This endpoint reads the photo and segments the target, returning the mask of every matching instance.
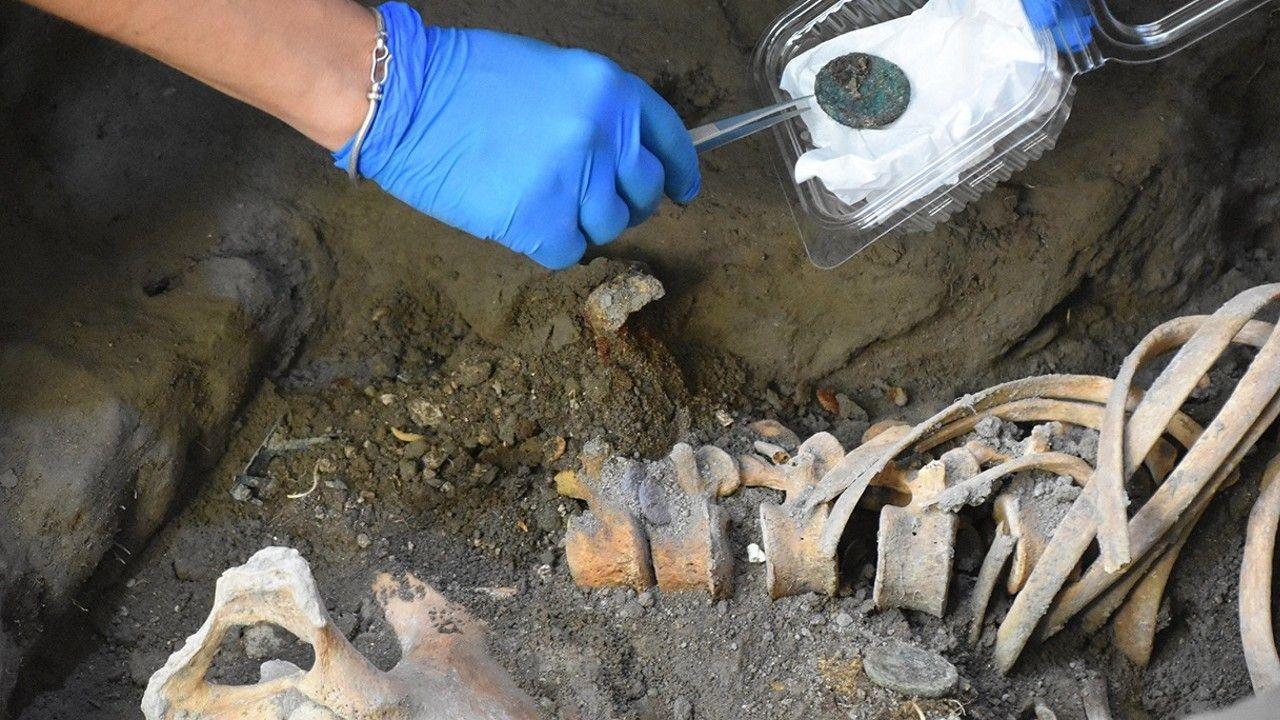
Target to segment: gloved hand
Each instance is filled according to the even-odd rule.
[[[417,12],[401,2],[382,4],[392,58],[384,96],[358,158],[360,173],[415,208],[474,235],[496,241],[550,268],[565,268],[580,260],[588,241],[603,245],[653,213],[664,193],[680,204],[693,200],[701,184],[696,153],[677,113],[649,86],[608,59],[586,51],[561,49],[536,40],[494,32],[425,26]],[[346,168],[351,143],[334,153],[337,166]]]

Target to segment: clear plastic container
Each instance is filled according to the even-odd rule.
[[[813,146],[803,121],[796,117],[772,128],[779,147],[779,170],[810,260],[821,268],[835,267],[883,236],[927,231],[1052,148],[1070,112],[1074,77],[1111,61],[1144,62],[1166,57],[1269,2],[1265,0],[1197,0],[1154,22],[1130,26],[1116,19],[1103,0],[1024,0],[1045,59],[1044,77],[1020,105],[978,128],[969,139],[912,176],[900,179],[890,191],[870,200],[848,205],[814,179],[796,185],[792,180],[797,159]],[[803,0],[773,22],[756,49],[753,72],[765,103],[783,102],[790,97],[778,86],[783,70],[794,57],[823,42],[853,30],[907,15],[925,4],[925,0]],[[939,178],[959,178],[937,188]]]

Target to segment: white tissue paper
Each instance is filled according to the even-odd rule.
[[[904,114],[889,127],[857,131],[835,122],[815,104],[800,116],[809,129],[814,148],[800,156],[794,171],[797,184],[815,177],[845,203],[882,200],[897,186],[969,141],[997,118],[1028,102],[1035,103],[1021,114],[1024,121],[1051,111],[1057,104],[1061,79],[1054,54],[1045,52],[1029,24],[1019,0],[932,0],[910,15],[855,30],[825,42],[794,58],[785,68],[780,86],[794,98],[813,94],[816,74],[827,62],[852,51],[878,55],[900,66],[911,83],[911,100]],[[880,219],[943,185],[955,184],[961,171],[992,154],[992,137],[973,154],[967,152],[914,183],[908,194],[894,198],[893,206],[875,209]]]

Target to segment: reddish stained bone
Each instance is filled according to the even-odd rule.
[[[719,488],[729,476],[738,477],[738,469],[732,458],[718,448],[707,446],[696,452],[686,443],[675,445],[667,461],[674,472],[674,486],[668,486],[663,494],[662,523],[645,512],[654,571],[658,587],[667,591],[706,589],[714,599],[725,597],[731,593],[732,571],[732,554],[727,546],[727,514],[715,501]]]
[[[1093,604],[1086,623],[1096,628],[1118,609],[1116,621],[1117,645],[1137,662],[1149,657],[1155,613],[1179,552],[1200,513],[1271,419],[1280,413],[1279,382],[1259,370],[1280,357],[1280,344],[1268,324],[1236,316],[1249,292],[1212,317],[1181,318],[1159,327],[1129,356],[1119,382],[1087,376],[1052,376],[1015,381],[962,400],[916,428],[893,428],[838,459],[828,473],[787,497],[793,528],[801,517],[821,525],[822,533],[811,557],[833,559],[839,537],[867,486],[874,484],[900,489],[904,479],[891,461],[912,448],[925,450],[970,430],[983,417],[991,415],[1017,421],[1054,420],[1087,426],[1119,422],[1119,433],[1105,433],[1120,456],[1122,481],[1135,471],[1139,457],[1159,488],[1126,525],[1122,540],[1102,539],[1106,556],[1060,593],[1103,522],[1095,504],[1108,502],[1099,489],[1086,490],[1062,521],[999,632],[996,661],[1007,670],[1037,626],[1043,636],[1057,631],[1070,617]],[[1203,355],[1213,335],[1264,348],[1220,414],[1213,434],[1200,438],[1199,428],[1179,411],[1187,389],[1200,383],[1216,355],[1204,365],[1186,359],[1190,347]],[[1129,385],[1139,366],[1183,342],[1187,343],[1150,393],[1181,395],[1151,403]],[[1160,435],[1167,434],[1189,449],[1179,465],[1176,449]],[[1191,383],[1165,377],[1179,367],[1196,376]],[[1127,542],[1132,554],[1123,572],[1107,572],[1125,563],[1117,560]],[[1009,462],[997,453],[983,453],[983,462]],[[1157,422],[1139,427],[1143,411]],[[1086,476],[1087,466],[1070,473],[1079,481]],[[1254,301],[1267,294],[1265,290],[1252,291]],[[784,485],[777,478],[760,484]],[[886,514],[900,513],[902,508],[888,508]],[[1030,449],[1048,449],[1042,441]],[[1230,327],[1204,329],[1225,323]]]
[[[826,556],[835,557],[839,541],[849,517],[868,486],[879,478],[879,484],[892,487],[898,472],[891,462],[893,456],[885,457],[886,448],[893,448],[911,428],[898,424],[878,424],[869,428],[862,444],[850,451],[822,475],[813,489],[802,498],[795,512],[805,516],[813,515],[819,507],[826,508],[826,503],[815,502],[815,497],[824,494],[823,484],[833,477],[842,477],[857,469],[877,465],[875,472],[862,472],[857,484],[849,486],[840,494],[836,504],[823,512],[828,515],[823,524],[821,533],[817,540],[819,551]],[[838,521],[833,518],[837,515],[842,516]]]
[[[1280,687],[1280,660],[1275,643],[1271,609],[1272,571],[1277,529],[1280,518],[1280,456],[1271,461],[1263,474],[1261,492],[1250,513],[1240,574],[1239,609],[1242,641],[1246,663],[1255,693],[1262,694]]]
[[[826,517],[827,506],[820,506],[809,515],[797,514],[798,504],[822,474],[843,457],[844,451],[838,440],[827,433],[818,433],[800,445],[794,457],[785,465],[773,465],[755,456],[745,456],[739,459],[744,486],[767,487],[786,492],[783,504],[762,503],[759,508],[763,548],[766,558],[766,585],[772,597],[776,598],[808,592],[835,593],[838,580],[835,554],[823,554],[816,542]]]
[[[1142,556],[1154,542],[1152,535],[1162,535],[1176,520],[1176,516],[1215,475],[1225,478],[1262,431],[1249,419],[1248,410],[1270,423],[1280,407],[1256,408],[1259,390],[1269,399],[1257,369],[1274,360],[1264,347],[1215,421],[1217,431],[1208,443],[1199,437],[1183,460],[1129,524],[1130,541]],[[1091,543],[1096,530],[1095,491],[1087,488],[1060,524],[1042,558],[1014,602],[998,634],[995,655],[1000,670],[1008,672]],[[1241,313],[1276,288],[1272,285],[1265,292],[1247,291],[1211,317],[1198,316],[1176,319],[1156,328],[1131,355],[1152,358],[1156,344],[1168,350],[1197,335],[1200,329],[1220,321],[1235,329],[1227,337],[1248,345],[1271,344],[1271,325],[1241,317]],[[1051,634],[1118,578],[1095,564],[1088,574],[1064,593],[1047,622],[1047,634]],[[1135,466],[1134,457],[1145,457],[1160,432],[1173,429],[1170,420],[1176,416],[1176,405],[1158,428],[1151,421],[1140,424],[1131,418],[1124,439],[1124,477],[1129,476]],[[1247,436],[1244,443],[1222,436],[1244,425]],[[1189,367],[1193,373],[1198,365],[1185,360],[1167,367],[1164,373]],[[1149,396],[1170,385],[1158,379]],[[1201,467],[1217,456],[1217,470]],[[1195,373],[1195,382],[1205,373],[1206,367]],[[1187,464],[1195,453],[1195,464]]]
[[[243,565],[228,570],[218,580],[213,607],[203,626],[149,680],[141,706],[148,720],[175,720],[179,718],[281,720],[303,718],[378,718],[382,720],[441,720],[459,718],[478,720],[532,720],[540,716],[534,704],[485,650],[484,624],[409,574],[398,580],[382,574],[374,586],[375,594],[401,644],[401,661],[388,672],[380,671],[355,650],[329,616],[307,564],[295,550],[276,547],[261,550]],[[311,645],[316,658],[308,671],[278,660],[263,665],[261,682],[242,686],[215,685],[204,680],[222,639],[232,629],[261,622],[277,623]]]
[[[565,494],[585,500],[588,504],[588,511],[568,519],[565,543],[566,560],[576,583],[586,587],[631,587],[642,591],[655,583],[647,533],[639,519],[638,490],[630,473],[612,472],[607,485],[604,472],[611,451],[606,443],[592,441],[583,447],[581,472],[558,482],[558,488]]]
[[[727,515],[714,498],[739,484],[738,464],[725,452],[709,445],[695,452],[688,444],[676,444],[669,457],[649,464],[612,456],[607,445],[595,441],[584,447],[581,472],[557,475],[557,488],[561,493],[588,501],[588,511],[569,520],[566,538],[566,558],[575,581],[585,587],[627,586],[642,590],[656,584],[664,590],[706,589],[715,597],[725,597],[731,590],[732,554],[727,547]]]

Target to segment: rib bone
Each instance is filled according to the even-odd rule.
[[[1246,663],[1255,693],[1262,694],[1280,687],[1280,659],[1275,644],[1271,608],[1272,569],[1278,521],[1280,523],[1280,457],[1272,460],[1263,475],[1261,493],[1250,514],[1240,575],[1239,607],[1241,634]]]
[[[1260,355],[1215,420],[1234,438],[1216,432],[1208,444],[1199,437],[1183,460],[1129,524],[1128,535],[1140,556],[1150,549],[1156,537],[1165,534],[1208,481],[1219,476],[1225,478],[1259,433],[1258,420],[1275,418],[1266,386],[1273,383],[1254,370],[1276,360]],[[1062,521],[1023,590],[1018,595],[999,631],[995,654],[998,667],[1008,672],[1093,540],[1097,527],[1096,490],[1088,487]],[[1150,359],[1196,336],[1203,328],[1220,325],[1231,331],[1226,337],[1245,344],[1270,343],[1272,326],[1240,316],[1245,311],[1256,312],[1260,299],[1271,297],[1277,286],[1270,286],[1268,291],[1247,291],[1211,317],[1198,316],[1176,319],[1157,328],[1132,352],[1130,358]],[[1136,408],[1127,426],[1133,431],[1125,433],[1122,477],[1127,477],[1136,465],[1134,458],[1145,457],[1161,432],[1171,431],[1184,394],[1172,408],[1166,398],[1150,406],[1140,417]],[[1054,604],[1054,617],[1046,622],[1049,635],[1119,578],[1098,564]],[[1189,360],[1171,362],[1160,378],[1174,371],[1194,374],[1196,383],[1208,368],[1200,361],[1207,341],[1196,344]],[[1174,385],[1158,378],[1148,397]],[[1209,338],[1215,341],[1223,332],[1215,327]],[[1263,395],[1265,407],[1257,408],[1258,395]]]

